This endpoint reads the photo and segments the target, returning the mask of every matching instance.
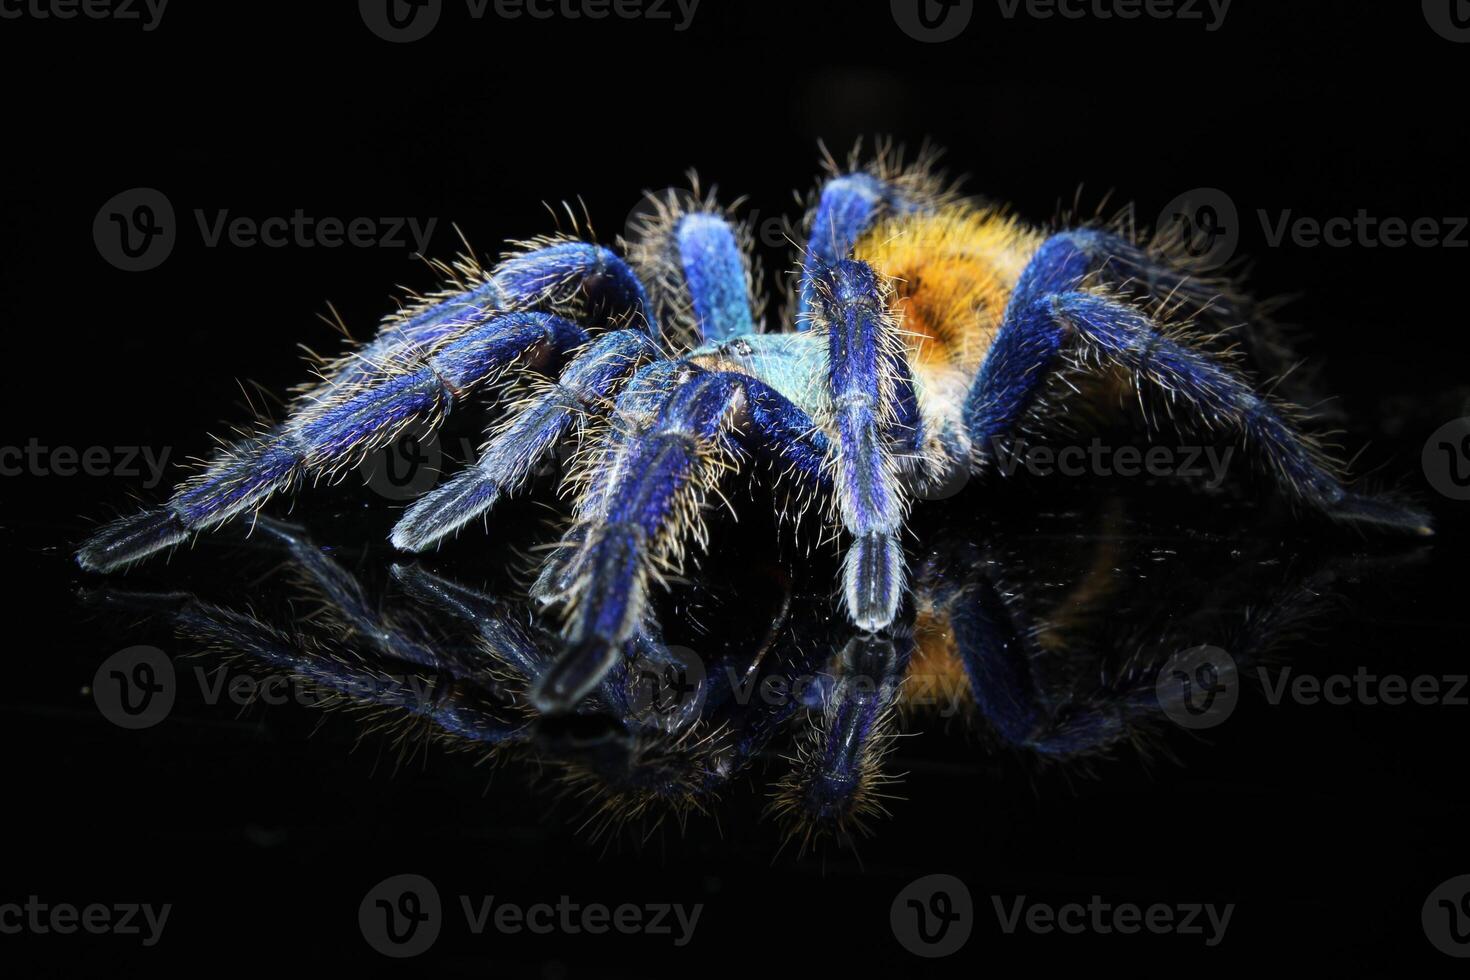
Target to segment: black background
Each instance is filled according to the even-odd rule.
[[[1300,296],[1287,310],[1366,451],[1358,466],[1434,498],[1419,473],[1419,448],[1436,426],[1466,412],[1465,249],[1268,247],[1256,214],[1463,216],[1464,84],[1470,49],[1437,36],[1416,4],[1236,2],[1216,33],[1197,22],[1006,20],[983,2],[960,40],[932,46],[906,37],[884,3],[702,3],[688,32],[661,21],[472,20],[453,2],[429,39],[393,46],[369,34],[353,5],[176,4],[153,33],[123,22],[0,20],[6,98],[3,281],[8,444],[174,447],[176,460],[208,450],[206,432],[245,418],[237,377],[280,391],[304,376],[292,345],[332,346],[318,315],[329,301],[360,336],[389,308],[392,288],[433,283],[405,248],[205,248],[192,214],[438,217],[431,255],[455,252],[454,223],[481,252],[552,227],[543,203],[580,198],[602,238],[616,234],[643,189],[678,185],[686,168],[773,217],[815,181],[819,139],[841,154],[860,136],[935,141],[973,189],[1042,222],[1073,199],[1134,201],[1147,218],[1193,187],[1220,187],[1236,202],[1258,292]],[[69,546],[137,489],[137,479],[21,476],[0,482],[9,566],[6,841],[0,900],[174,902],[174,916],[159,948],[141,951],[118,937],[0,937],[0,960],[20,956],[39,969],[86,958],[93,971],[173,959],[206,970],[312,963],[374,974],[393,965],[367,950],[355,925],[357,897],[388,873],[436,875],[443,893],[499,894],[527,902],[568,892],[590,901],[706,901],[699,940],[684,951],[649,937],[441,940],[436,967],[471,973],[556,977],[709,971],[1008,970],[1110,962],[1147,975],[1281,965],[1376,973],[1409,961],[1444,970],[1417,923],[1422,898],[1443,879],[1470,871],[1464,837],[1466,708],[1296,710],[1179,750],[1187,765],[1145,767],[1130,758],[1084,782],[972,757],[935,735],[915,744],[905,802],[861,851],[799,860],[757,816],[758,786],[725,822],[603,849],[518,784],[440,755],[394,775],[371,740],[352,753],[352,726],[288,707],[265,717],[199,707],[149,733],[118,732],[80,692],[104,656],[134,642],[170,643],[165,626],[134,628],[77,610]],[[1345,659],[1447,674],[1465,662],[1461,514],[1439,497],[1445,532],[1412,581],[1360,589],[1368,612],[1320,643]],[[1217,951],[1176,937],[1005,937],[995,928],[987,897],[995,891],[1071,899],[1098,891],[1140,901],[1239,901],[1235,931]],[[910,957],[890,937],[887,904],[908,880],[931,871],[961,875],[977,898],[980,926],[963,953],[934,965]],[[180,215],[179,245],[159,269],[130,275],[103,262],[91,237],[93,217],[110,196],[138,185],[162,189]],[[178,588],[188,560],[142,573],[136,585]],[[333,498],[341,507],[381,508],[344,487]],[[393,515],[362,518],[380,540]]]

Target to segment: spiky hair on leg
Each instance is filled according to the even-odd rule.
[[[743,333],[760,332],[765,319],[766,291],[760,287],[764,279],[751,222],[738,217],[745,198],[738,198],[726,206],[719,205],[716,186],[704,192],[696,172],[688,171],[689,188],[645,193],[642,207],[635,212],[626,235],[619,238],[620,247],[649,289],[666,337],[676,349],[690,349],[709,336],[709,316],[698,308],[699,301],[712,302],[730,308]],[[703,260],[740,268],[725,268],[717,283],[690,283],[690,271]]]
[[[913,650],[913,638],[907,629],[899,629],[892,639],[866,635],[854,636],[836,657],[831,672],[823,675],[813,689],[821,701],[808,712],[803,726],[794,737],[787,772],[775,782],[766,813],[776,819],[789,840],[798,840],[801,854],[828,837],[845,847],[870,834],[870,820],[889,815],[884,801],[897,798],[886,790],[903,779],[887,769],[899,736],[898,708]]]
[[[886,802],[901,798],[887,790],[902,782],[903,775],[888,772],[890,758],[901,735],[896,707],[881,714],[861,744],[854,767],[849,771],[836,771],[830,764],[830,753],[835,747],[835,711],[814,715],[793,740],[792,753],[783,757],[789,768],[772,786],[772,794],[764,812],[776,821],[787,841],[796,841],[800,857],[829,840],[846,848],[873,834],[871,822],[891,816]]]
[[[721,761],[727,747],[724,729],[701,722],[675,735],[643,732],[542,754],[539,759],[549,769],[559,799],[569,801],[583,810],[577,830],[588,832],[592,840],[612,840],[631,831],[641,844],[672,819],[683,834],[690,816],[713,816],[719,788],[727,779]]]
[[[1109,213],[1108,194],[1090,211],[1083,206],[1080,186],[1070,207],[1060,208],[1047,229],[1053,233],[1093,234],[1112,244],[1101,268],[1111,289],[1130,301],[1150,310],[1167,309],[1175,311],[1180,322],[1198,333],[1199,341],[1215,354],[1243,353],[1240,366],[1255,380],[1296,401],[1309,404],[1312,417],[1331,418],[1341,413],[1320,398],[1319,370],[1296,355],[1300,331],[1278,318],[1291,297],[1259,297],[1246,287],[1253,267],[1245,256],[1215,260],[1198,230],[1185,222],[1161,220],[1155,225],[1139,222],[1135,203],[1128,202]]]
[[[810,222],[821,191],[821,184],[832,179],[859,173],[868,175],[891,190],[894,196],[912,202],[915,210],[938,210],[963,200],[962,178],[952,177],[940,166],[943,150],[925,140],[911,157],[906,146],[885,135],[873,139],[873,150],[866,151],[863,138],[857,139],[842,162],[823,143],[819,143],[823,175],[817,186],[804,195],[797,193],[797,203],[804,205],[805,218]],[[808,226],[801,229],[808,234],[812,229]]]

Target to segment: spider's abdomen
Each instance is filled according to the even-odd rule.
[[[855,247],[856,256],[894,282],[893,307],[916,368],[955,368],[968,375],[976,370],[1000,325],[1008,299],[1026,265],[1044,237],[1003,212],[956,205],[938,211],[901,216],[876,225]]]

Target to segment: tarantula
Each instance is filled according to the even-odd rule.
[[[907,587],[902,535],[910,502],[967,475],[992,476],[1004,447],[1038,418],[1078,414],[1124,389],[1163,404],[1172,418],[1237,437],[1290,500],[1334,519],[1430,534],[1429,518],[1411,507],[1346,488],[1328,452],[1303,432],[1297,409],[1252,385],[1232,351],[1262,351],[1251,307],[1224,282],[1198,275],[1186,252],[1095,221],[1044,234],[997,207],[964,199],[924,161],[907,167],[886,152],[867,165],[832,166],[805,219],[808,234],[785,330],[763,333],[750,233],[712,199],[656,199],[654,216],[623,252],[566,237],[534,238],[488,269],[467,258],[445,267],[450,283],[385,320],[375,340],[323,369],[320,383],[299,393],[285,421],[224,448],[162,506],[116,521],[85,541],[76,557],[87,570],[110,571],[246,513],[308,479],[331,478],[411,429],[438,425],[452,406],[506,379],[517,394],[474,464],[411,505],[391,533],[394,546],[414,552],[433,546],[524,484],[535,468],[565,442],[579,447],[566,484],[574,496],[572,524],[548,558],[533,592],[566,612],[562,652],[538,681],[531,700],[544,713],[565,713],[596,689],[646,624],[649,584],[679,572],[688,542],[706,541],[702,513],[724,476],[752,459],[772,463],[797,499],[827,501],[827,525],[846,534],[841,597],[852,625],[873,633],[891,625]],[[1107,375],[1127,389],[1083,382]]]

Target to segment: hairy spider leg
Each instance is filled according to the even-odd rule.
[[[749,376],[727,372],[707,372],[686,364],[682,370],[693,375],[669,392],[650,423],[616,418],[613,427],[634,426],[619,440],[609,442],[593,465],[588,485],[603,487],[581,502],[570,539],[578,550],[555,575],[571,582],[565,594],[569,607],[565,651],[532,694],[537,709],[550,713],[568,711],[608,673],[645,615],[648,579],[679,567],[686,534],[704,540],[698,510],[725,470],[734,469],[739,447],[806,471],[807,478],[818,481],[826,445],[809,416],[768,385]]]
[[[1163,242],[1160,249],[1149,249],[1120,234],[1101,228],[1079,228],[1058,232],[1055,238],[1068,241],[1092,259],[1091,270],[1101,284],[1129,292],[1139,290],[1146,299],[1177,308],[1187,318],[1198,317],[1206,332],[1219,332],[1247,355],[1246,363],[1265,377],[1281,377],[1294,369],[1289,350],[1283,347],[1271,328],[1259,321],[1257,307],[1239,294],[1227,278],[1216,277],[1192,265],[1187,254],[1179,254],[1174,246],[1187,243]]]
[[[517,312],[494,317],[428,348],[399,353],[400,360],[368,381],[333,390],[319,400],[301,405],[292,417],[271,432],[224,449],[204,471],[181,484],[166,505],[110,524],[89,538],[76,554],[81,567],[108,572],[180,541],[195,531],[216,527],[244,511],[258,509],[272,494],[295,485],[302,477],[334,473],[416,426],[437,427],[453,402],[467,396],[520,359],[541,365],[586,342],[585,331],[561,317],[542,312]]]
[[[984,575],[977,575],[961,587],[947,587],[946,594],[932,597],[962,666],[977,708],[991,729],[1007,743],[1049,756],[1066,757],[1110,744],[1127,735],[1127,717],[1157,708],[1147,690],[1137,691],[1132,703],[1112,700],[1105,706],[1069,705],[1059,713],[1057,706],[1047,702],[1033,668],[1042,651],[1035,641],[1036,625],[1020,619],[1021,614],[1008,605],[997,587]]]
[[[502,497],[515,493],[537,467],[598,404],[613,396],[640,366],[661,356],[657,345],[638,330],[620,330],[603,334],[571,359],[555,382],[538,388],[495,429],[474,465],[437,487],[411,505],[392,530],[392,545],[406,551],[424,551],[490,508]]]
[[[491,596],[449,579],[434,574],[416,565],[394,564],[390,574],[415,600],[438,607],[472,626],[496,658],[523,678],[533,679],[550,663],[549,647],[534,639],[530,628],[522,624]]]
[[[674,230],[674,237],[682,275],[699,339],[717,341],[759,332],[753,311],[747,262],[735,232],[729,221],[719,215],[707,212],[693,212],[680,218]]]
[[[607,333],[568,363],[558,381],[523,402],[492,435],[476,464],[414,503],[392,531],[393,545],[406,551],[423,551],[489,509],[503,496],[513,494],[592,406],[614,395],[639,366],[661,355],[656,345],[638,330]],[[678,258],[678,273],[654,279],[662,290],[677,290],[686,295],[700,338],[719,340],[755,332],[746,264],[734,229],[721,215],[695,211],[677,218],[669,238]]]
[[[490,322],[516,328],[525,322],[497,314],[497,310],[568,300],[577,290],[588,294],[594,306],[603,309],[619,304],[651,331],[657,330],[642,283],[623,260],[604,247],[578,242],[559,242],[507,259],[482,285],[441,300],[405,319],[390,321],[367,348],[344,360],[331,379],[297,399],[291,418],[268,432],[221,449],[202,472],[179,486],[168,504],[111,523],[85,541],[76,556],[82,568],[110,571],[182,541],[195,531],[219,525],[242,511],[258,508],[272,493],[291,487],[305,472],[303,455],[312,451],[295,430],[381,384],[390,389],[399,384],[406,365],[421,366],[462,333],[488,341]],[[461,362],[473,360],[473,352],[459,347],[451,355]]]
[[[907,213],[923,206],[920,200],[904,192],[897,184],[866,171],[857,171],[832,178],[825,183],[810,219],[810,230],[799,283],[796,329],[811,329],[817,298],[817,278],[822,271],[851,256],[853,247],[867,230],[883,217]]]
[[[818,318],[826,327],[828,339],[828,394],[837,440],[833,480],[838,513],[845,528],[852,536],[843,570],[843,594],[850,620],[861,629],[874,632],[893,621],[905,586],[904,556],[899,538],[907,506],[889,439],[904,412],[914,418],[912,381],[899,371],[904,361],[896,324],[888,312],[886,292],[870,266],[860,261],[842,260],[816,278]]]
[[[1048,240],[1036,253],[1013,293],[1003,323],[967,397],[965,413],[979,467],[989,461],[997,441],[1011,435],[1031,404],[1043,380],[1063,363],[1064,347],[1086,366],[1113,365],[1128,371],[1139,385],[1161,392],[1172,404],[1182,404],[1199,423],[1233,430],[1263,463],[1288,497],[1338,520],[1377,524],[1426,535],[1432,533],[1429,516],[1412,508],[1344,489],[1318,448],[1302,435],[1267,398],[1257,394],[1232,369],[1181,342],[1136,308],[1101,295],[1071,288],[1087,273],[1090,257],[1065,238]]]
[[[587,452],[595,452],[605,461],[613,460],[630,438],[648,429],[673,388],[699,370],[735,372],[762,381],[800,410],[792,418],[816,417],[825,410],[826,339],[810,333],[752,335],[704,345],[680,359],[657,361],[640,369],[618,397],[610,415],[615,423],[587,442]],[[539,602],[546,605],[567,594],[580,573],[574,559],[581,552],[582,532],[591,523],[577,523],[568,529],[562,543],[549,555],[529,593]],[[797,479],[797,490],[809,499],[827,491],[831,482],[820,460],[827,443],[821,432],[804,433],[793,429],[787,433],[787,454],[809,453],[789,464],[785,474]],[[606,474],[593,467],[580,470],[575,481],[580,515],[599,515],[611,483]]]
[[[829,831],[842,835],[865,831],[864,818],[883,811],[881,787],[894,779],[883,772],[883,765],[892,745],[896,707],[913,650],[913,637],[906,630],[893,637],[862,634],[852,637],[837,656],[833,669],[807,688],[809,722],[796,738],[792,770],[778,782],[770,810],[802,837],[802,848]]]
[[[360,639],[385,655],[443,673],[466,676],[466,666],[441,656],[436,647],[425,642],[412,631],[403,628],[368,599],[360,583],[310,539],[300,527],[262,515],[255,525],[287,549],[294,563],[309,579],[309,587],[322,598],[324,611],[346,634]]]

